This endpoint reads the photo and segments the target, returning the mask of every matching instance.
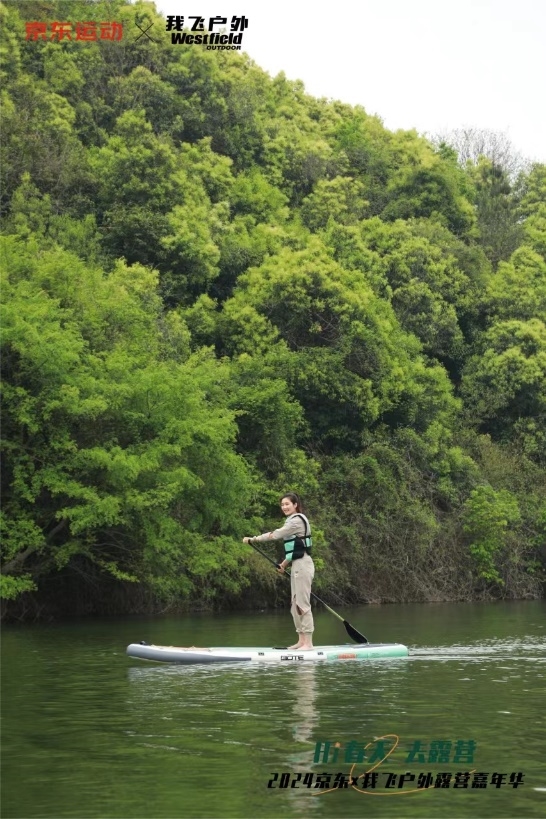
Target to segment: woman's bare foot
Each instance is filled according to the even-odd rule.
[[[314,650],[314,645],[313,647],[312,641],[311,634],[306,634],[302,636],[302,640],[299,649],[302,650]]]
[[[299,649],[303,647],[303,643],[299,642],[298,643],[288,647],[290,649]]]

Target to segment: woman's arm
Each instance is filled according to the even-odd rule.
[[[287,540],[296,535],[305,536],[305,525],[300,518],[293,516],[288,518],[282,527],[273,531],[256,536],[243,538],[243,542],[248,543],[249,539],[260,542],[271,540],[279,540],[283,541]]]

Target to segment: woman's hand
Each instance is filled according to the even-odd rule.
[[[242,542],[248,544],[250,542],[251,538],[249,537],[244,537]]]

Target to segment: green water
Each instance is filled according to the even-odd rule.
[[[411,648],[409,659],[298,665],[180,667],[153,665],[125,657],[126,644],[143,639],[161,644],[196,645],[282,645],[293,637],[288,613],[91,621],[45,626],[3,627],[3,664],[2,816],[6,819],[42,817],[164,817],[170,819],[189,817],[415,817],[546,817],[546,604],[533,603],[402,605],[344,610],[349,621],[373,641],[402,642]],[[348,773],[351,765],[345,762],[349,742],[364,745],[383,734],[399,735],[399,747],[377,770],[382,785],[389,774],[472,771],[489,774],[487,788],[432,788],[414,794],[395,789],[364,793],[361,787],[328,793],[301,786],[307,773]],[[316,614],[316,644],[346,643],[344,628],[326,612]],[[313,761],[317,742],[341,743],[337,761]],[[452,761],[457,740],[476,742],[472,764]],[[524,786],[490,785],[492,773],[524,773]],[[427,761],[435,741],[452,741],[447,763]],[[292,783],[300,773],[299,787],[267,788],[269,780],[285,772]],[[408,762],[408,751],[419,740],[426,761]],[[373,767],[365,762],[356,766],[354,776]]]

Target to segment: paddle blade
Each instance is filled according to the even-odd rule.
[[[345,620],[342,621],[348,634],[354,642],[360,644],[364,644],[369,642],[367,638],[358,631],[349,623]]]

